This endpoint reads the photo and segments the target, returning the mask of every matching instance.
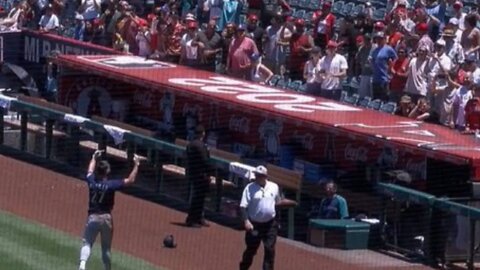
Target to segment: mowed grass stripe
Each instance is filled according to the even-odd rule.
[[[43,225],[20,218],[10,213],[0,211],[0,269],[36,270],[51,269],[76,269],[78,261],[79,251],[81,243],[80,238],[75,238],[61,232],[52,229]],[[120,252],[113,251],[112,256],[113,260],[112,269],[125,270],[158,270],[160,269],[146,262]],[[88,269],[102,269],[103,265],[101,259],[100,249],[97,244],[93,249],[88,265]]]

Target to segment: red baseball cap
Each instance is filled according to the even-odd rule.
[[[385,28],[385,24],[383,22],[379,21],[374,24],[374,28],[377,30],[383,30]]]
[[[187,26],[188,29],[197,29],[198,27],[198,23],[195,21],[188,21]]]
[[[330,40],[327,45],[327,48],[337,48],[338,46],[338,45],[335,41],[331,40]]]
[[[301,27],[305,27],[305,20],[301,18],[299,18],[295,20],[295,25]]]
[[[248,18],[249,21],[258,21],[258,16],[257,15],[252,13],[252,14],[249,15]]]

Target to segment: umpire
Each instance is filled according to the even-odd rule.
[[[267,169],[263,166],[259,166],[254,171],[255,177],[255,181],[248,184],[245,188],[242,195],[240,206],[244,221],[244,225],[246,232],[245,236],[246,250],[244,251],[242,260],[240,264],[240,270],[247,270],[251,266],[254,257],[261,242],[263,242],[264,248],[264,253],[263,270],[274,270],[275,246],[278,230],[278,226],[276,218],[276,205],[281,202],[281,198],[279,188],[277,184],[267,180]]]
[[[200,125],[195,128],[195,139],[188,144],[186,149],[187,159],[187,175],[189,183],[191,183],[193,187],[193,194],[190,207],[186,221],[186,226],[199,228],[203,226],[207,227],[210,225],[205,221],[203,212],[204,208],[205,198],[209,190],[210,176],[213,170],[212,169],[209,162],[209,151],[203,140],[205,136],[205,130],[203,126]]]

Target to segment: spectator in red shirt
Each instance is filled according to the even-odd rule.
[[[254,54],[259,54],[258,50],[254,41],[250,38],[245,36],[246,26],[242,24],[237,28],[235,36],[230,45],[229,50],[227,61],[227,74],[242,79],[247,79],[250,74],[249,74],[251,63],[250,57]]]
[[[180,58],[181,52],[181,40],[183,35],[185,31],[185,27],[181,23],[177,14],[170,15],[170,23],[167,27],[167,33],[165,42],[166,54],[166,61],[172,62],[174,63],[178,63]]]
[[[303,68],[305,64],[309,57],[309,53],[312,49],[314,45],[313,39],[309,34],[305,32],[305,21],[302,19],[297,19],[295,22],[295,26],[296,30],[293,34],[290,40],[290,58],[287,64],[287,68],[290,72],[290,76],[292,80],[302,80],[303,76]]]
[[[313,15],[312,20],[314,25],[313,32],[314,41],[315,45],[325,50],[326,46],[332,37],[334,33],[335,17],[331,12],[331,8],[332,4],[331,2],[325,2],[323,5],[321,10],[316,11]]]
[[[473,133],[480,129],[480,87],[479,85],[475,85],[474,90],[474,97],[468,101],[465,107],[465,117],[466,127],[464,133]]]
[[[407,74],[409,59],[407,53],[406,48],[400,47],[397,51],[398,58],[391,64],[390,68],[390,72],[392,76],[390,83],[389,100],[393,102],[398,102],[403,93],[407,79],[408,73]]]

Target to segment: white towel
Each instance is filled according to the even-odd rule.
[[[129,131],[115,126],[108,125],[104,125],[105,130],[112,136],[116,145],[121,144],[123,141],[124,143],[124,134],[131,131]]]
[[[12,99],[13,100],[18,100],[15,98],[11,97],[0,94],[0,107],[2,107],[4,109],[10,109]]]
[[[255,167],[254,167],[244,164],[237,162],[231,162],[229,166],[229,171],[234,174],[242,178],[247,179],[249,180],[254,179],[254,175],[253,171],[255,170]]]
[[[72,114],[65,114],[64,117],[64,121],[71,123],[81,124],[90,119],[84,117]]]

